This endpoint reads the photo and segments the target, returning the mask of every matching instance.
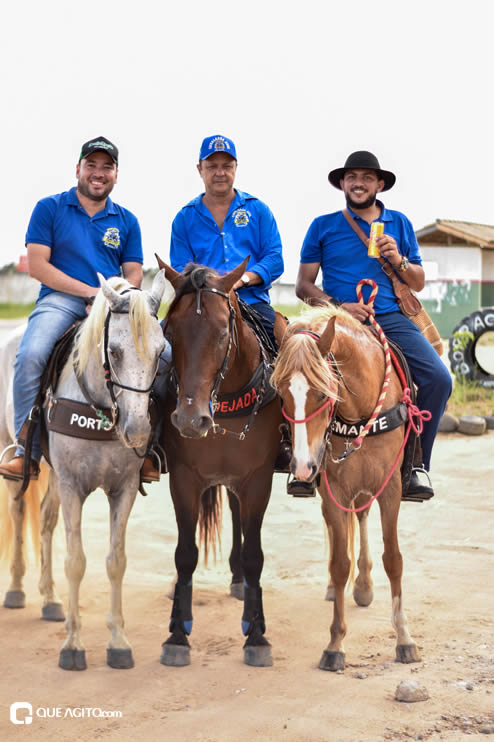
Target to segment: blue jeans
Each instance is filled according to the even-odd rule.
[[[430,344],[423,336],[417,326],[398,311],[390,313],[377,315],[376,319],[386,335],[400,346],[409,365],[413,380],[418,387],[417,404],[420,410],[429,410],[432,416],[430,421],[424,423],[423,431],[421,435],[421,443],[424,467],[429,470],[433,444],[436,436],[441,418],[452,390],[452,380],[449,371],[437,353]]]
[[[27,327],[19,347],[14,367],[13,393],[14,401],[14,421],[16,438],[17,439],[34,403],[38,392],[42,375],[56,342],[75,321],[86,318],[85,299],[60,292],[52,292],[38,301],[29,318]],[[33,437],[31,457],[38,461],[41,457],[40,432],[38,427]],[[23,455],[23,448],[18,446],[17,453]]]

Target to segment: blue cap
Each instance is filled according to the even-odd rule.
[[[232,140],[220,135],[213,135],[215,136],[206,137],[202,143],[199,156],[199,162],[218,152],[222,152],[231,155],[236,161],[237,159],[235,146]]]

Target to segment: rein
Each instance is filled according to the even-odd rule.
[[[106,415],[102,409],[100,409],[91,397],[83,378],[73,363],[73,370],[80,389],[87,402],[101,421],[101,427],[106,431],[110,431],[115,428],[118,422],[120,411],[119,413],[118,400],[119,392],[115,393],[114,387],[136,393],[148,394],[151,391],[159,364],[159,358],[158,360],[152,384],[147,388],[142,389],[123,384],[115,379],[116,374],[112,367],[108,352],[110,319],[112,314],[128,314],[128,310],[126,311],[114,310],[110,308],[105,319],[104,329],[103,352],[103,366],[105,382],[111,398],[111,421]],[[122,291],[121,296],[133,290],[139,290],[136,286]],[[146,455],[142,456],[134,449],[137,456],[143,459]]]
[[[245,439],[254,419],[262,405],[267,385],[268,374],[267,370],[269,365],[263,345],[253,328],[261,352],[263,371],[258,395],[245,425],[240,433],[223,427],[214,422],[215,410],[218,404],[218,395],[221,384],[225,377],[227,372],[233,345],[238,349],[238,336],[236,322],[236,311],[231,302],[230,294],[213,287],[198,286],[195,281],[194,270],[190,275],[190,280],[196,292],[196,314],[202,314],[201,303],[201,292],[208,292],[219,296],[227,300],[229,311],[229,338],[227,350],[221,367],[218,373],[211,392],[209,404],[213,425],[210,432],[214,435],[232,435],[241,441]],[[176,396],[178,401],[179,388],[177,380]]]
[[[398,453],[390,471],[379,489],[366,504],[358,508],[346,508],[338,502],[331,491],[325,469],[322,471],[327,491],[332,500],[337,507],[345,512],[356,513],[367,509],[382,492],[388,483],[396,468],[400,457],[406,444],[412,427],[417,436],[422,433],[424,421],[431,420],[431,413],[426,410],[422,411],[412,402],[410,388],[403,383],[403,377],[400,373],[400,379],[404,387],[401,401],[407,406],[409,418],[407,429]],[[392,365],[390,348],[384,332],[373,315],[369,315],[369,321],[376,331],[385,353],[385,371],[383,385],[374,411],[359,436],[348,446],[343,454],[336,458],[330,454],[332,463],[339,464],[346,460],[351,453],[361,448],[363,442],[379,415],[383,406],[391,377],[391,369]],[[366,284],[373,286],[369,298],[368,305],[372,307],[378,291],[378,285],[371,279],[363,279],[357,285],[356,289],[358,300],[363,305],[362,287]],[[289,417],[282,406],[282,413],[285,418],[294,424],[305,423],[315,417],[334,401],[330,397],[323,405],[305,419],[297,420]],[[334,413],[334,404],[333,402],[326,435],[326,442],[331,451],[329,433]],[[304,331],[300,334],[307,334],[319,341],[319,335],[311,331]],[[417,417],[417,423],[413,419]]]

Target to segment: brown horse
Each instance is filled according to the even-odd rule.
[[[404,663],[419,661],[416,645],[409,633],[402,603],[402,559],[397,538],[397,521],[401,497],[401,465],[405,431],[402,417],[394,429],[386,421],[388,432],[359,439],[352,445],[350,437],[353,428],[359,433],[366,420],[372,417],[380,396],[386,371],[390,378],[382,408],[384,412],[394,407],[401,416],[404,411],[402,386],[395,370],[386,366],[383,348],[371,331],[342,310],[330,306],[310,310],[277,338],[280,348],[271,382],[282,398],[284,415],[290,420],[293,444],[291,471],[299,479],[311,481],[321,472],[319,491],[322,501],[322,512],[328,528],[331,544],[330,571],[334,593],[334,611],[330,641],[321,658],[319,668],[336,672],[345,666],[343,642],[346,632],[344,609],[344,589],[349,577],[353,554],[352,527],[353,512],[358,511],[361,544],[354,598],[359,605],[368,605],[372,599],[371,561],[367,543],[368,502],[382,489],[377,499],[380,509],[384,546],[383,563],[390,582],[392,601],[392,623],[397,635],[396,659]],[[336,436],[338,425],[347,432],[346,437]]]
[[[197,564],[196,527],[201,513],[209,538],[214,538],[218,512],[212,497],[222,484],[239,499],[243,540],[241,560],[244,577],[244,608],[241,625],[246,639],[244,646],[244,661],[250,665],[267,666],[272,664],[270,643],[264,638],[265,629],[260,582],[263,560],[260,532],[264,514],[271,493],[272,477],[280,442],[281,406],[269,385],[269,368],[255,333],[242,318],[238,301],[232,288],[246,268],[247,261],[223,277],[211,269],[191,264],[181,275],[158,259],[159,263],[177,293],[167,313],[164,330],[172,345],[176,395],[169,395],[163,414],[164,419],[162,443],[166,453],[170,475],[170,486],[178,527],[178,543],[175,555],[177,577],[170,626],[171,634],[164,644],[161,660],[164,665],[185,665],[190,663],[190,647],[187,637],[192,629],[192,576]],[[218,411],[239,406],[239,398],[246,406],[239,416],[219,419]],[[256,374],[260,381],[252,382]]]

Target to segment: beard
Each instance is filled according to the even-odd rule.
[[[101,202],[105,201],[108,196],[111,192],[113,188],[113,184],[107,185],[101,193],[93,193],[90,189],[90,184],[85,181],[79,180],[78,182],[77,189],[82,195],[96,202]]]
[[[374,205],[376,201],[376,195],[370,195],[365,201],[357,203],[353,201],[353,200],[349,194],[346,194],[346,200],[347,206],[354,210],[362,210],[367,209]]]

